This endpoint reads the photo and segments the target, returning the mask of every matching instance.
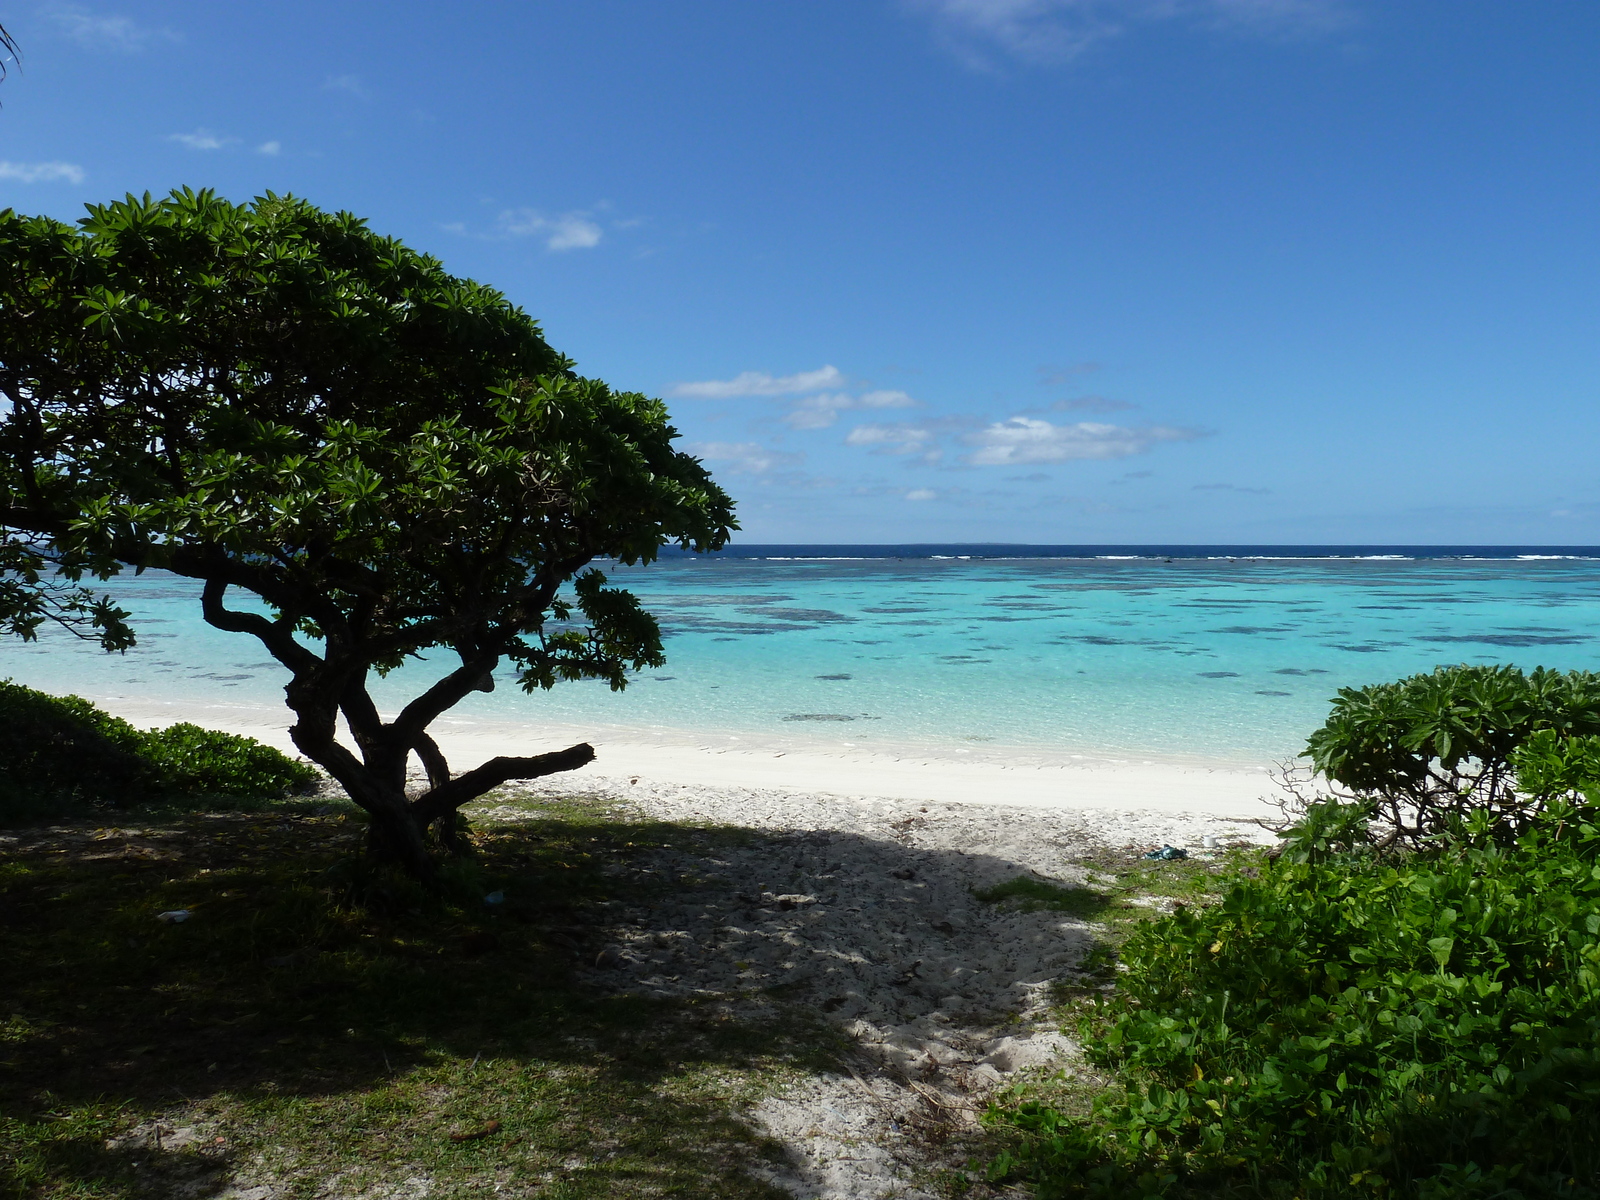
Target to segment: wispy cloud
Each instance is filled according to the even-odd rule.
[[[763,474],[777,467],[791,464],[799,460],[799,455],[777,451],[753,442],[706,442],[685,444],[685,449],[691,454],[705,461],[724,465],[733,474]]]
[[[909,501],[919,502],[930,501],[936,499],[938,494],[934,489],[923,488],[909,490],[905,495],[905,499]]]
[[[746,371],[731,379],[680,383],[669,390],[674,397],[705,399],[721,399],[802,395],[842,386],[847,382],[844,375],[830,364],[816,370],[776,377],[764,372]]]
[[[1083,375],[1092,374],[1102,369],[1102,364],[1096,361],[1083,361],[1066,367],[1052,366],[1042,366],[1037,369],[1039,377],[1038,382],[1040,386],[1050,387],[1064,385]]]
[[[96,13],[82,6],[68,3],[51,3],[44,8],[44,16],[84,48],[132,53],[140,52],[155,41],[175,41],[180,39],[172,30],[151,28],[123,15]]]
[[[26,184],[64,181],[80,185],[86,178],[84,170],[78,165],[60,161],[26,163],[0,160],[0,179],[14,180]]]
[[[964,438],[974,449],[964,460],[974,466],[1016,466],[1025,464],[1114,459],[1140,454],[1158,443],[1193,440],[1204,435],[1199,431],[1159,425],[1137,429],[1092,422],[1058,425],[1041,419],[1019,416],[993,424]]]
[[[1256,495],[1272,495],[1271,489],[1255,487],[1248,487],[1225,483],[1214,483],[1210,484],[1194,484],[1192,490],[1207,491],[1217,491]]]
[[[1133,410],[1139,406],[1126,401],[1113,399],[1097,395],[1088,395],[1079,397],[1059,399],[1048,406],[1051,411],[1109,412]]]
[[[497,220],[497,228],[502,235],[512,237],[542,237],[548,250],[555,252],[591,248],[599,244],[603,237],[602,229],[585,210],[549,216],[529,207],[502,211]]]
[[[1324,33],[1348,25],[1354,18],[1347,0],[904,0],[907,8],[930,16],[942,41],[971,67],[992,67],[991,54],[996,51],[1009,58],[1036,64],[1071,62],[1094,44],[1125,34],[1136,26],[1175,21],[1255,34],[1302,36]]]
[[[282,147],[280,142],[276,140],[271,140],[260,144],[256,148],[256,153],[267,156],[277,156],[281,153]]]
[[[219,135],[205,128],[199,128],[195,132],[168,135],[167,140],[176,142],[191,150],[200,151],[216,151],[238,142],[238,138]]]
[[[801,430],[826,428],[834,424],[841,412],[859,409],[879,409],[913,407],[918,403],[904,391],[876,390],[855,397],[847,393],[824,393],[807,397],[794,406],[781,420],[791,428]]]
[[[341,91],[364,101],[371,100],[371,94],[359,76],[352,74],[341,74],[324,77],[323,89],[329,91]]]

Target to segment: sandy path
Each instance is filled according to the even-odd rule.
[[[1248,818],[1269,815],[1264,806],[1240,805],[1236,811],[1183,811],[1177,800],[1158,810],[990,802],[981,804],[713,785],[685,786],[659,780],[568,776],[517,789],[527,795],[598,795],[641,816],[673,822],[740,826],[756,832],[740,847],[707,852],[681,846],[655,851],[629,868],[668,882],[693,878],[698,886],[647,908],[615,908],[606,927],[607,944],[586,974],[595,985],[618,992],[717,998],[737,1014],[794,1004],[838,1023],[856,1043],[847,1073],[804,1078],[755,1107],[748,1119],[787,1148],[789,1164],[770,1178],[795,1196],[820,1200],[926,1196],[916,1179],[939,1160],[935,1142],[958,1164],[962,1131],[970,1128],[988,1093],[1018,1071],[1070,1066],[1072,1047],[1042,1016],[1049,985],[1069,972],[1093,942],[1093,925],[1052,912],[1020,913],[976,900],[973,891],[1025,874],[1069,885],[1090,880],[1082,859],[1102,851],[1173,844],[1204,855],[1204,841],[1269,840]],[[512,797],[479,807],[479,819],[516,822],[528,812]]]

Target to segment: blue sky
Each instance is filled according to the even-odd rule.
[[[521,303],[586,374],[668,398],[685,441],[737,496],[746,541],[1306,542],[1600,543],[1600,72],[1600,5],[1562,0],[602,0],[441,4],[53,1],[0,7],[25,56],[0,89],[0,204],[74,219],[84,202],[190,184],[243,200],[268,188],[352,211]]]

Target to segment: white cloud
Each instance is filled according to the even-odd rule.
[[[870,447],[873,453],[918,456],[924,461],[932,462],[941,457],[941,452],[935,445],[935,435],[930,429],[905,424],[889,425],[868,424],[855,427],[846,438],[846,445]]]
[[[909,9],[931,15],[944,42],[973,67],[990,66],[980,47],[997,49],[1013,58],[1038,64],[1067,62],[1077,57],[1095,43],[1123,34],[1135,25],[1180,19],[1199,24],[1258,33],[1300,35],[1323,33],[1350,24],[1352,17],[1347,0],[904,0]]]
[[[169,135],[168,140],[176,142],[191,150],[200,151],[215,151],[237,142],[237,138],[220,136],[204,128],[199,128],[194,133]]]
[[[860,406],[868,408],[894,408],[915,406],[918,402],[903,391],[891,390],[878,390],[865,393],[859,397]]]
[[[905,494],[905,499],[909,501],[930,501],[937,498],[937,493],[931,489],[922,488],[909,491]]]
[[[0,160],[0,179],[9,179],[28,184],[46,182],[66,181],[75,184],[82,184],[86,174],[80,166],[62,161],[27,163]]]
[[[798,456],[775,451],[755,443],[708,442],[704,443],[689,443],[684,447],[688,452],[705,461],[726,464],[729,471],[736,474],[761,474],[778,465],[794,461]]]
[[[278,156],[281,152],[282,147],[280,141],[272,140],[260,144],[256,149],[257,153],[268,156]]]
[[[776,378],[764,372],[746,371],[732,379],[682,383],[669,390],[674,397],[704,399],[725,399],[753,396],[775,396],[802,395],[842,386],[846,381],[844,375],[830,364],[819,369]]]
[[[964,439],[977,448],[965,458],[968,464],[1013,466],[1036,463],[1056,463],[1076,460],[1113,459],[1140,454],[1159,442],[1186,441],[1202,436],[1198,431],[1162,426],[1135,429],[1093,422],[1059,425],[1039,419],[1019,416],[995,423]]]
[[[150,29],[125,16],[96,14],[79,5],[67,3],[55,3],[47,6],[44,11],[47,18],[74,40],[86,48],[133,53],[143,50],[154,40],[177,41],[177,35],[169,30]]]
[[[591,219],[587,212],[576,211],[549,217],[531,208],[520,208],[502,211],[496,225],[503,235],[514,237],[539,236],[544,238],[547,249],[551,251],[591,248],[599,244],[603,236],[602,228]]]

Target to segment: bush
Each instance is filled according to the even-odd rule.
[[[145,798],[159,781],[156,767],[139,754],[139,731],[77,696],[54,697],[7,681],[0,681],[0,814],[12,820],[32,818],[74,807],[133,804]]]
[[[1472,814],[1486,814],[1487,830],[1503,841],[1513,841],[1556,793],[1519,783],[1514,755],[1537,731],[1560,739],[1600,734],[1600,675],[1588,672],[1563,673],[1540,668],[1528,674],[1508,666],[1454,666],[1387,684],[1341,689],[1324,726],[1309,737],[1306,753],[1316,771],[1367,805],[1391,839],[1417,845],[1442,834]]]
[[[53,696],[6,681],[0,681],[0,818],[15,822],[78,809],[124,807],[160,797],[217,795],[269,800],[306,787],[318,777],[312,768],[250,738],[179,724],[160,730],[143,731],[76,696]]]
[[[156,766],[167,789],[184,794],[210,794],[257,798],[275,798],[306,788],[319,777],[311,767],[249,737],[203,728],[187,722],[141,734],[143,756]]]
[[[1020,1149],[999,1164],[1037,1180],[1041,1196],[1302,1197],[1598,1197],[1600,1188],[1600,832],[1556,800],[1511,846],[1469,836],[1428,856],[1384,857],[1365,839],[1359,813],[1339,804],[1318,806],[1256,879],[1238,879],[1214,908],[1185,910],[1141,927],[1123,948],[1126,971],[1110,1008],[1092,1009],[1081,1030],[1091,1060],[1121,1080],[1082,1121],[1034,1103],[1004,1115],[1027,1135]]]

